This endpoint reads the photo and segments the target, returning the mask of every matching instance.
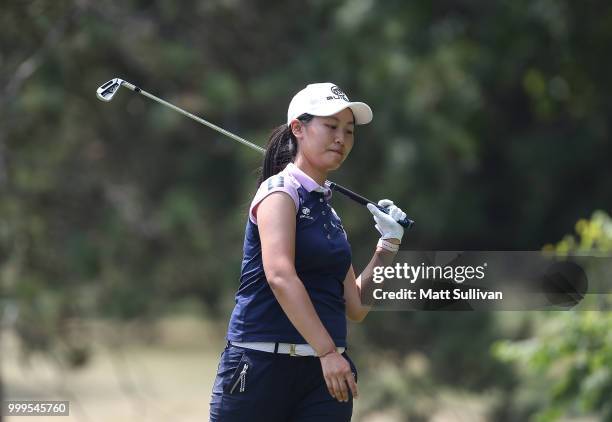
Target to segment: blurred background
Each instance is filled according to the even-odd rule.
[[[206,421],[209,397],[239,276],[247,208],[255,191],[260,155],[172,111],[123,88],[109,104],[96,100],[95,88],[117,76],[263,146],[272,128],[283,123],[290,97],[309,82],[334,81],[353,99],[366,101],[374,109],[374,123],[357,129],[354,152],[332,179],[372,199],[392,198],[418,223],[403,240],[408,249],[595,251],[609,253],[612,248],[612,119],[612,2],[587,0],[441,1],[309,0],[108,1],[78,0],[38,1],[4,0],[0,6],[0,347],[3,399],[58,399],[71,401],[71,421]],[[350,349],[359,370],[361,396],[355,404],[355,421],[612,421],[612,315],[602,312],[372,312],[361,325],[350,324]],[[358,272],[366,265],[378,237],[368,211],[338,194],[332,200],[348,231]]]

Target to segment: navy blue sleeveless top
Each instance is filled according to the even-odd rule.
[[[294,327],[278,303],[266,279],[262,263],[261,246],[256,219],[252,212],[263,199],[272,192],[281,191],[290,195],[296,204],[296,228],[295,267],[298,276],[303,283],[319,317],[337,346],[346,346],[346,335],[347,329],[343,283],[351,264],[351,249],[340,219],[328,202],[331,196],[329,189],[320,186],[291,162],[283,171],[263,182],[252,203],[246,226],[239,288],[235,297],[236,303],[229,322],[227,339],[236,342],[280,342],[306,344],[305,340]]]

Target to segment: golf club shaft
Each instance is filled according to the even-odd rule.
[[[141,94],[182,114],[216,131],[225,135],[230,138],[247,146],[265,155],[265,149],[224,129],[183,109],[168,102],[126,81],[122,81],[122,86],[123,86],[133,91]]]
[[[166,101],[144,90],[125,80],[121,80],[121,85],[133,91],[143,95],[184,115],[226,136],[265,155],[265,149],[220,127],[208,121]],[[341,193],[364,206],[371,203],[387,214],[388,210],[374,202],[362,196],[357,194],[342,186],[330,181],[326,181],[325,185],[331,189]],[[415,222],[409,218],[405,218],[397,222],[406,228],[410,228]]]

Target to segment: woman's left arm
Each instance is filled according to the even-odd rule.
[[[361,322],[371,309],[371,306],[363,304],[361,298],[371,292],[373,284],[373,275],[375,267],[388,266],[392,264],[398,250],[391,251],[380,245],[379,243],[373,256],[369,263],[360,275],[356,277],[353,267],[351,264],[344,281],[344,295],[347,317],[351,320],[357,322]],[[400,209],[394,205],[392,201],[385,199],[378,202],[382,206],[389,210],[389,214],[385,214],[372,205],[368,204],[368,209],[373,215],[376,224],[375,227],[381,234],[381,239],[398,246],[392,249],[399,249],[404,230],[402,226],[396,222],[405,218],[406,214]]]
[[[370,310],[372,306],[362,304],[362,292],[370,292],[373,284],[373,277],[374,267],[391,265],[396,255],[396,252],[391,252],[378,247],[367,266],[357,278],[351,264],[344,281],[344,296],[347,316],[351,321],[360,322],[364,319]]]

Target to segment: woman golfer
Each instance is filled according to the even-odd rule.
[[[360,322],[370,309],[362,304],[359,293],[371,284],[373,267],[391,264],[403,235],[403,228],[398,222],[406,216],[392,201],[382,200],[378,204],[389,209],[389,214],[385,214],[372,205],[368,205],[381,236],[369,265],[358,278],[351,264],[351,249],[340,219],[329,203],[331,192],[324,184],[329,172],[338,169],[353,147],[355,125],[366,124],[372,120],[372,112],[368,104],[350,101],[340,88],[331,83],[310,84],[294,96],[288,108],[287,124],[275,129],[269,140],[258,190],[250,206],[246,229],[240,283],[227,334],[228,343],[221,357],[211,399],[210,421],[263,421],[267,422],[328,421],[350,421],[352,413],[352,398],[358,396],[357,371],[346,352],[347,318]]]

